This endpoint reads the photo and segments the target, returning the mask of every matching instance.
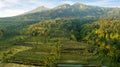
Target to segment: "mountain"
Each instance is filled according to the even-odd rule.
[[[36,18],[40,19],[41,18],[52,19],[57,18],[72,17],[99,17],[105,15],[109,13],[113,14],[120,15],[120,13],[118,13],[120,10],[120,8],[113,8],[101,7],[95,6],[85,5],[80,3],[76,3],[72,5],[68,4],[65,4],[58,6],[54,8],[52,8],[48,10],[44,11],[31,14],[27,15],[25,15],[23,16],[29,17],[34,16]]]
[[[86,8],[88,6],[83,4],[82,4],[78,2],[72,5],[74,8]]]
[[[64,4],[59,6],[57,6],[53,8],[47,8],[43,6],[37,8],[27,12],[23,14],[17,16],[4,18],[0,18],[0,27],[1,25],[0,29],[2,27],[7,27],[11,25],[13,26],[14,25],[26,25],[44,20],[48,20],[58,18],[77,18],[75,17],[80,18],[96,18],[98,19],[99,17],[103,19],[104,18],[118,18],[119,20],[120,16],[120,8],[110,8],[104,7],[92,6],[79,3],[76,3],[72,5],[68,4]],[[21,22],[23,23],[20,23]],[[3,26],[4,25],[6,26]]]
[[[53,8],[51,8],[55,10],[56,8],[56,10],[59,9],[65,9],[70,8],[70,4],[64,4]]]
[[[31,20],[32,21],[36,21],[37,19],[37,21],[49,19],[61,18],[70,17],[98,17],[102,16],[102,17],[110,14],[111,16],[116,15],[118,15],[119,17],[120,13],[120,8],[110,8],[104,7],[92,6],[79,3],[76,3],[72,5],[68,4],[64,4],[59,6],[57,6],[53,8],[47,8],[43,6],[37,8],[27,12],[21,15],[16,16],[8,18],[6,19],[8,20],[12,20],[10,19],[15,20],[23,20],[27,21]]]
[[[102,16],[106,17],[114,19],[112,18],[116,19],[119,19],[120,17],[120,8],[113,8],[115,9],[110,8],[113,9],[108,12],[106,12],[108,13]]]
[[[110,8],[104,7],[92,6],[79,3],[76,3],[72,5],[68,4],[62,4],[64,5],[57,6],[53,8],[47,8],[43,6],[37,8],[27,12],[23,14],[17,16],[4,18],[0,18],[0,29],[13,29],[17,27],[17,29],[23,28],[27,26],[38,22],[44,20],[48,20],[58,18],[77,18],[75,17],[80,18],[94,18],[99,19],[99,17],[102,19],[106,18],[110,19],[108,18],[118,18],[119,20],[120,16],[120,8]]]
[[[44,20],[48,20],[58,18],[77,18],[75,17],[80,18],[96,18],[98,19],[99,17],[103,19],[104,18],[118,18],[119,20],[120,16],[120,8],[110,8],[104,7],[92,6],[79,3],[76,3],[72,5],[68,4],[64,4],[59,6],[57,6],[53,8],[47,8],[43,6],[36,8],[23,14],[17,16],[4,18],[0,18],[0,27],[1,25],[0,29],[2,27],[6,27],[10,26],[9,27],[17,25],[21,26],[21,24],[23,25],[27,25],[32,24],[36,22],[38,22]],[[6,26],[3,26],[4,25]]]
[[[50,9],[49,8],[42,6],[39,7],[34,9],[28,12],[27,12],[23,14],[28,14],[33,13],[45,11]]]

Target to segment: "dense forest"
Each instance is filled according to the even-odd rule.
[[[35,9],[38,11],[32,10],[32,12],[25,13],[25,14],[13,17],[3,18],[0,19],[0,64],[1,62],[4,64],[9,63],[13,63],[20,64],[37,66],[54,67],[59,63],[71,63],[69,62],[64,62],[67,60],[76,60],[79,62],[72,62],[72,63],[76,64],[88,65],[93,64],[97,66],[103,66],[116,67],[120,66],[120,15],[120,9],[118,8],[108,8],[92,6],[85,5],[77,3],[73,5],[65,4],[51,9],[43,8],[45,7],[40,7],[38,8],[43,10],[41,10]],[[2,65],[1,63],[0,66]]]

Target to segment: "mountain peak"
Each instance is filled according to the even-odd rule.
[[[45,7],[45,6],[41,6],[35,9],[49,9]]]
[[[35,9],[31,11],[35,12],[33,11],[37,12],[39,12],[50,9],[43,6],[39,6],[41,7],[35,8]]]
[[[66,3],[62,5],[60,6],[70,6],[70,4],[66,4]]]
[[[65,9],[70,7],[72,5],[68,4],[65,4],[58,6],[53,9],[61,9],[61,8]]]
[[[77,2],[72,5],[84,5],[84,4]]]
[[[85,8],[86,6],[87,5],[77,2],[72,5],[72,6],[81,8]]]

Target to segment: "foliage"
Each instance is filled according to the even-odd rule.
[[[52,9],[48,9],[44,11],[37,12],[31,13],[29,12],[25,14],[17,16],[5,18],[0,18],[0,61],[2,57],[3,59],[4,60],[9,60],[10,62],[14,62],[27,64],[36,65],[41,65],[41,63],[48,67],[48,66],[53,67],[53,65],[56,61],[62,57],[63,61],[65,59],[69,60],[70,59],[78,60],[77,59],[80,58],[79,60],[85,60],[85,63],[89,63],[88,62],[96,59],[96,57],[100,57],[96,60],[100,61],[102,65],[106,64],[104,65],[114,66],[119,65],[120,61],[120,26],[120,19],[119,21],[120,15],[120,9],[118,8],[109,8],[99,7],[89,6],[81,4],[77,4],[71,5],[65,4]],[[80,54],[75,55],[67,54],[63,54],[60,52],[65,51],[66,47],[68,49],[81,49],[82,47],[83,53],[82,51],[80,56]],[[88,59],[87,57],[89,57],[92,56],[92,59]],[[14,50],[10,49],[14,47],[15,47]],[[77,51],[78,54],[81,51]],[[67,52],[71,52],[73,51],[69,51]],[[63,48],[65,48],[64,49],[60,49]],[[84,51],[85,48],[85,53]]]
[[[120,20],[100,20],[102,21],[98,21],[94,23],[90,24],[85,24],[85,27],[84,25],[83,30],[87,31],[83,34],[87,34],[82,37],[84,37],[83,40],[84,40],[91,44],[97,45],[99,49],[98,48],[100,56],[110,58],[110,61],[114,62],[115,64],[113,64],[114,66],[117,62],[118,64],[120,61],[119,62],[120,58],[120,51],[119,53],[120,49],[120,45],[119,47],[120,39],[120,31],[119,33],[120,27],[119,27],[120,25]],[[105,61],[104,59],[103,61]],[[87,28],[89,29],[86,29]]]
[[[26,31],[25,35],[34,36],[39,36],[47,38],[46,37],[52,38],[59,37],[66,37],[72,40],[78,40],[80,38],[79,33],[80,35],[81,25],[85,23],[89,23],[94,21],[97,19],[93,18],[92,19],[90,18],[86,18],[88,19],[85,18],[77,18],[79,19],[72,18],[68,18],[64,19],[56,18],[58,19],[45,21],[38,23],[37,23],[33,25],[31,25],[26,29],[24,30]],[[87,19],[85,20],[83,19]]]

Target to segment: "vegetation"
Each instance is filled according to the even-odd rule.
[[[67,63],[88,65],[91,64],[98,66],[103,66],[103,65],[112,67],[116,67],[120,66],[120,30],[120,22],[120,15],[119,17],[120,9],[114,8],[108,8],[89,6],[85,5],[77,3],[73,5],[65,4],[52,9],[45,9],[43,7],[43,11],[38,9],[37,10],[33,10],[33,12],[29,12],[22,15],[17,16],[13,17],[3,18],[0,19],[0,66],[8,63],[8,65],[15,65],[12,63],[19,64],[30,65],[35,66],[56,67],[56,65],[60,63],[61,64]]]
[[[2,30],[0,30],[0,37],[2,37],[4,33],[4,31]]]
[[[100,20],[102,21],[98,21],[92,24],[86,24],[84,28],[86,27],[90,29],[90,30],[84,33],[88,35],[87,36],[85,35],[83,39],[84,40],[91,44],[96,45],[99,47],[99,52],[98,54],[103,57],[100,57],[104,60],[102,62],[106,61],[105,60],[105,58],[110,58],[110,61],[115,62],[112,64],[116,65],[118,65],[116,64],[120,62],[119,59],[120,61],[120,51],[119,53],[120,49],[119,47],[120,37],[120,31],[119,33],[120,26],[119,28],[120,22],[119,24],[120,20]],[[92,33],[89,33],[90,32]],[[111,62],[110,63],[111,65]]]

